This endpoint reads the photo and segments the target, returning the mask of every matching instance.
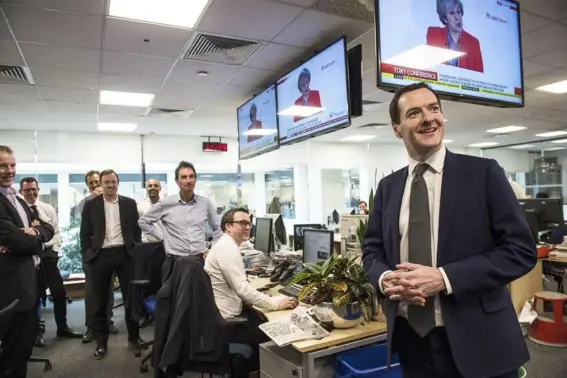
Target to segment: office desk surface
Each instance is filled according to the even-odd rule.
[[[304,353],[330,347],[345,343],[354,341],[387,332],[386,323],[380,322],[372,322],[365,324],[361,324],[356,327],[348,329],[334,329],[329,336],[319,340],[307,340],[293,343],[292,347],[302,353]],[[270,321],[281,319],[289,316],[292,310],[282,311],[266,311],[258,308],[254,308],[260,312]],[[249,279],[253,287],[258,288],[265,286],[269,282],[268,278]],[[275,296],[280,295],[277,290],[282,286],[277,286],[266,292],[270,295]]]

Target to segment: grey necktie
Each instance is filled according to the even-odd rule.
[[[431,235],[431,227],[429,206],[428,191],[423,175],[430,166],[425,163],[420,163],[415,168],[411,186],[408,237],[408,242],[409,262],[426,266],[432,266]],[[434,296],[426,299],[426,303],[424,307],[410,305],[408,308],[408,322],[417,333],[423,337],[429,333],[435,326]]]

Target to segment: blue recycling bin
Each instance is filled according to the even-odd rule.
[[[397,355],[393,355],[390,368],[386,367],[387,361],[387,344],[379,344],[361,348],[343,353],[339,354],[336,359],[335,370],[335,378],[401,378],[402,374]]]

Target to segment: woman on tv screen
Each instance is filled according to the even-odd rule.
[[[300,73],[298,77],[298,89],[301,95],[295,102],[295,106],[304,106],[308,107],[321,108],[321,101],[319,91],[310,89],[311,73],[306,67]],[[304,117],[297,116],[293,118],[295,123],[296,122],[303,119]]]
[[[247,130],[260,129],[262,129],[262,122],[258,120],[257,119],[257,108],[256,104],[252,104],[250,108],[249,115],[251,123],[248,128]],[[248,135],[247,138],[247,143],[260,139],[263,136],[255,135]]]
[[[437,12],[440,20],[444,27],[429,27],[427,31],[426,42],[427,45],[463,52],[464,55],[450,60],[444,63],[448,65],[479,72],[484,72],[482,55],[478,39],[463,30],[463,24],[464,8],[461,0],[437,0]]]

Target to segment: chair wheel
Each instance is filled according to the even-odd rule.
[[[52,369],[52,365],[51,362],[46,362],[44,366],[44,370],[46,371],[50,371]]]
[[[141,351],[137,350],[134,354],[135,357],[137,358],[141,357]]]
[[[141,373],[147,373],[148,371],[148,365],[144,363],[145,364],[141,364],[139,369]]]

